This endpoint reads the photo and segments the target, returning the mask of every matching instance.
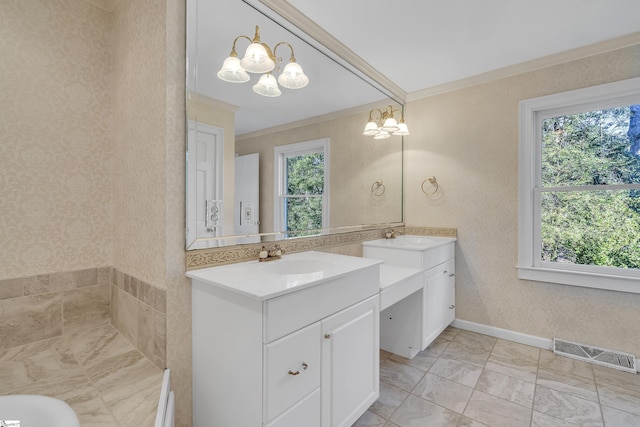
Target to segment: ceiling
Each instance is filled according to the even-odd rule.
[[[380,0],[287,0],[290,4],[312,20],[409,94],[415,92],[528,61],[634,33],[640,32],[640,1],[633,0],[396,0],[392,2]]]
[[[382,107],[388,103],[386,96],[343,67],[305,42],[315,42],[294,26],[293,33],[265,17],[264,13],[287,27],[292,26],[266,9],[265,5],[282,12],[293,11],[303,18],[294,19],[299,26],[386,86],[386,92],[401,100],[417,99],[443,87],[452,87],[481,76],[486,79],[494,78],[506,70],[521,72],[531,68],[640,42],[640,1],[633,0],[408,0],[382,1],[378,0],[187,0],[188,87],[190,91],[235,107],[236,135],[248,135],[266,129],[302,121],[367,104]],[[253,36],[255,25],[260,25],[262,41],[274,46],[277,41],[288,41],[294,46],[296,59],[310,79],[309,86],[298,90],[284,90],[281,97],[268,98],[257,95],[250,89],[258,77],[253,75],[250,83],[238,84],[224,82],[215,77],[223,61],[229,54],[234,38],[239,35]],[[241,57],[249,42],[241,39],[238,43],[238,53]],[[289,52],[282,46],[276,55],[287,61]],[[552,62],[539,60],[555,55]],[[568,57],[560,52],[573,52]]]
[[[369,84],[278,24],[267,17],[243,0],[192,0],[187,2],[187,45],[188,87],[191,92],[222,103],[222,108],[234,110],[236,135],[243,135],[316,117],[384,100],[382,107],[387,103],[385,95],[378,89]],[[229,55],[235,38],[241,34],[253,39],[256,24],[260,27],[261,41],[268,44],[272,50],[279,41],[287,41],[293,46],[296,59],[310,79],[308,86],[296,90],[282,89],[282,95],[275,98],[264,97],[253,93],[252,88],[260,75],[252,74],[249,83],[229,83],[218,79],[216,75],[224,60]],[[236,46],[239,57],[243,56],[249,42],[245,39],[239,39]],[[286,46],[277,48],[277,56],[288,62],[290,52]],[[308,36],[296,31],[308,41]],[[363,127],[366,120],[366,112],[363,118]]]

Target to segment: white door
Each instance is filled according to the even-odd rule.
[[[375,295],[322,321],[322,427],[351,427],[355,422],[379,396],[379,296]]]
[[[193,242],[197,238],[215,237],[221,235],[222,229],[222,202],[223,196],[222,191],[223,161],[223,129],[189,120],[187,156],[187,178],[188,182],[187,205],[187,243]]]
[[[235,186],[234,229],[236,235],[259,234],[259,153],[252,154],[235,157]],[[257,243],[261,240],[259,236],[251,236],[238,239],[237,243]]]

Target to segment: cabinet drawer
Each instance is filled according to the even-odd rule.
[[[402,248],[385,247],[383,248],[379,247],[363,246],[363,257],[368,258],[383,260],[385,264],[408,268],[423,269],[423,262],[422,251],[416,250],[409,250]]]
[[[280,415],[304,397],[320,386],[321,326],[319,322],[264,346],[264,405],[263,422],[268,423]]]
[[[422,250],[410,250],[400,247],[383,247],[385,248],[364,246],[363,253],[364,257],[383,260],[387,264],[401,267],[414,268],[426,270],[438,265],[455,256],[455,247],[453,242],[442,245]]]
[[[378,294],[380,289],[380,281],[379,264],[356,272],[344,277],[340,277],[329,282],[319,284],[305,289],[268,300],[263,303],[264,329],[263,342],[268,343],[283,336],[320,320],[369,297]]]
[[[321,395],[319,387],[310,395],[305,398],[279,417],[268,424],[265,424],[265,427],[320,427],[320,419]]]
[[[454,258],[455,254],[455,248],[454,243],[450,243],[445,245],[440,246],[427,250],[423,252],[423,262],[422,260],[423,268],[426,270],[436,266],[450,259]]]

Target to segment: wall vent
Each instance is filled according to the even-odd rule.
[[[553,338],[553,348],[554,354],[560,355],[624,371],[636,374],[636,359],[634,355],[627,353],[576,343],[556,338]]]

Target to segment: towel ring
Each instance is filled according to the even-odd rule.
[[[422,182],[421,187],[422,190],[425,195],[431,195],[435,194],[438,190],[439,189],[439,185],[435,176],[430,176],[430,177],[426,179]],[[425,191],[425,190],[424,186],[427,181],[435,186],[435,188],[433,191],[429,192]]]
[[[371,193],[375,196],[382,196],[385,192],[386,189],[382,179],[379,179],[372,184],[371,189]],[[381,187],[382,191],[378,193],[375,192],[375,191],[376,188],[380,189]]]

